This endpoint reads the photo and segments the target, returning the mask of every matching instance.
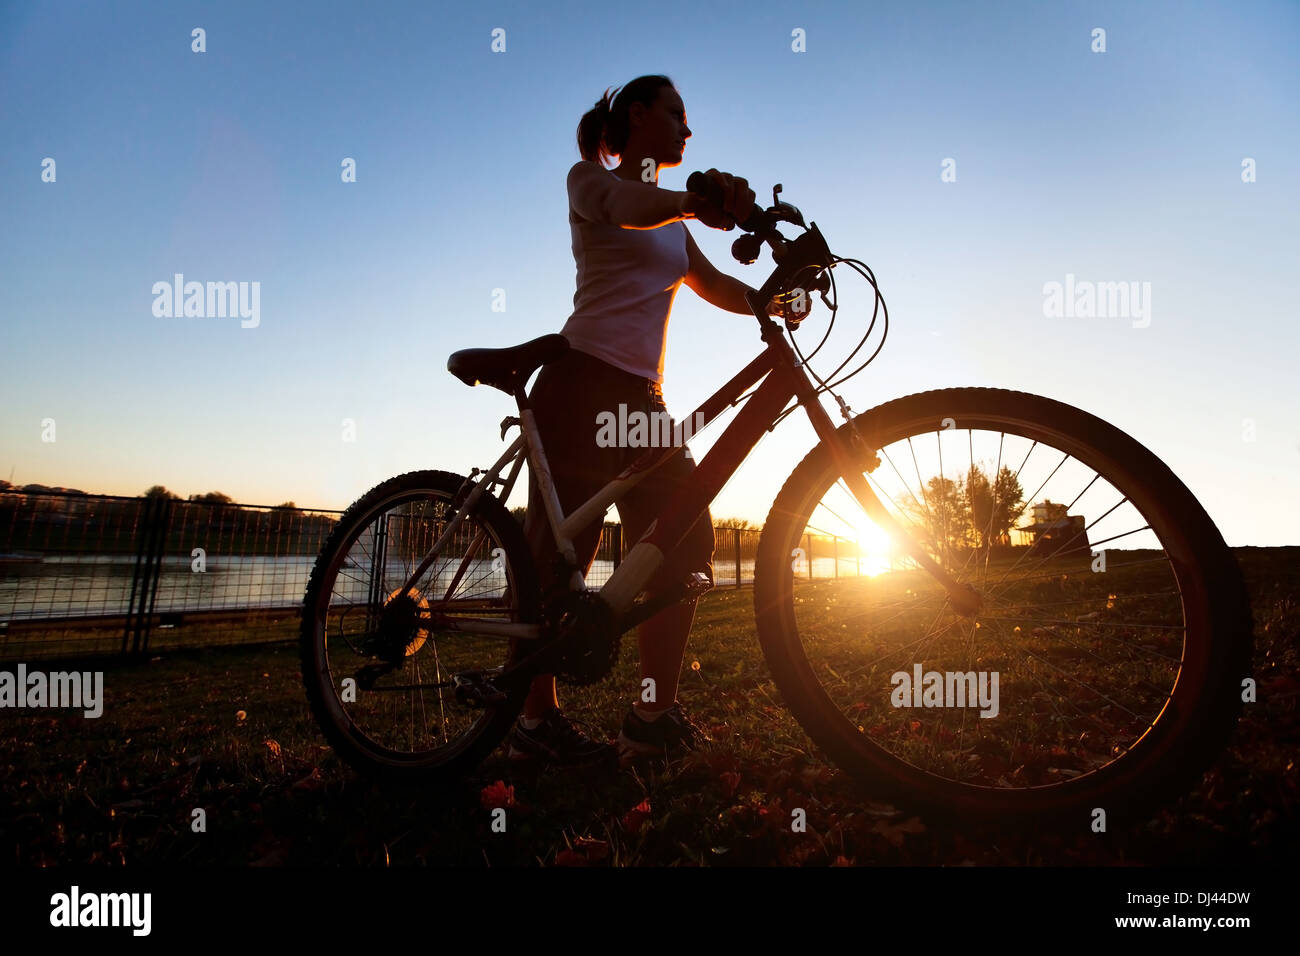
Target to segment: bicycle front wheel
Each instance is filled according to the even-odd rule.
[[[362,774],[404,782],[422,782],[454,776],[472,768],[501,743],[522,706],[528,687],[519,685],[488,706],[470,706],[456,698],[454,674],[489,679],[510,663],[520,642],[491,631],[491,626],[538,621],[536,570],[518,522],[493,495],[484,493],[449,537],[444,534],[461,507],[465,478],[437,470],[404,474],[376,486],[346,511],[324,545],[306,589],[300,643],[302,671],[309,702],[323,733],[338,754]],[[445,543],[410,588],[403,586],[441,538]]]
[[[1227,742],[1238,714],[1252,646],[1250,610],[1237,562],[1195,497],[1155,455],[1113,426],[1078,409],[1041,397],[996,389],[950,389],[907,396],[857,416],[853,423],[879,463],[862,449],[857,456],[868,484],[896,521],[948,573],[980,594],[979,609],[955,608],[946,591],[871,521],[853,497],[823,442],[791,474],[771,510],[758,550],[754,595],[760,641],[778,687],[809,736],[840,766],[901,804],[912,803],[936,815],[999,821],[1060,817],[1077,827],[1127,823],[1191,785]]]

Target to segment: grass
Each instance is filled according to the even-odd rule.
[[[355,776],[326,746],[306,706],[294,645],[166,652],[141,665],[107,665],[104,716],[92,721],[55,711],[5,711],[0,719],[0,768],[6,800],[0,806],[0,855],[19,868],[77,863],[188,865],[342,866],[989,864],[1202,864],[1289,861],[1295,851],[1300,675],[1296,638],[1300,625],[1300,548],[1236,549],[1253,596],[1259,702],[1248,706],[1230,747],[1192,792],[1139,827],[1106,834],[988,833],[945,826],[880,801],[817,753],[783,704],[755,640],[751,589],[714,591],[700,602],[679,696],[715,743],[659,775],[546,773],[510,788],[501,750],[455,785],[419,790],[378,788]],[[615,733],[635,684],[635,635],[627,635],[616,673],[591,689],[560,688],[566,712]],[[492,833],[489,806],[507,805],[507,832]],[[806,809],[807,833],[790,833],[790,809]],[[206,815],[206,832],[193,832],[194,810]]]

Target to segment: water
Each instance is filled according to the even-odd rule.
[[[154,613],[173,613],[290,607],[301,603],[316,557],[306,556],[208,556],[205,572],[193,572],[189,557],[164,557],[159,576]],[[0,621],[125,614],[129,608],[135,561],[133,556],[49,556],[40,564],[0,566]],[[488,562],[473,562],[461,582],[474,582],[474,594],[500,598],[505,584],[503,573],[492,569]],[[354,575],[341,574],[334,591],[348,599],[363,599],[368,585],[368,575],[359,570]],[[714,559],[715,586],[735,586],[736,561]],[[612,561],[596,560],[587,579],[589,586],[599,588],[613,572]],[[818,579],[834,576],[834,559],[814,557],[813,572]],[[391,563],[386,583],[393,589],[400,583],[401,564]],[[853,559],[839,559],[840,576],[851,577],[857,573]],[[753,559],[740,562],[741,582],[753,581]],[[800,561],[797,578],[807,579],[807,564]],[[444,588],[450,584],[450,573],[442,573],[438,581]]]

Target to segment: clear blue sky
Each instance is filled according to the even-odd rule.
[[[954,385],[998,386],[1048,395],[1107,418],[1155,451],[1194,490],[1232,545],[1300,543],[1300,387],[1296,370],[1300,195],[1300,5],[1286,3],[757,3],[559,4],[6,4],[0,11],[0,478],[134,495],[159,482],[183,495],[218,489],[243,502],[341,508],[384,477],[426,466],[464,472],[499,455],[495,427],[513,406],[503,393],[464,387],[445,371],[446,356],[462,347],[511,345],[560,328],[572,308],[574,278],[565,187],[579,118],[605,90],[645,73],[666,73],[678,84],[693,132],[682,166],[664,172],[660,185],[680,190],[689,171],[713,166],[747,177],[766,203],[774,182],[822,228],[833,249],[874,267],[894,319],[878,362],[843,389],[857,411],[909,392]],[[754,321],[714,309],[682,287],[671,320],[664,389],[670,410],[682,417],[760,349]],[[764,441],[716,502],[713,514],[762,521],[775,492],[815,439],[806,419],[792,417]],[[180,271],[189,279],[261,282],[261,325],[245,330],[237,319],[154,317],[152,285]],[[1135,329],[1127,318],[1045,318],[1042,285],[1070,274],[1082,280],[1151,282],[1151,326]],[[718,267],[758,286],[771,264],[735,264],[728,235],[691,223],[698,244]],[[864,282],[842,279],[840,324],[852,329],[871,308]],[[342,158],[356,158],[357,183],[340,182]],[[207,53],[191,53],[192,28],[206,29]],[[1242,158],[1256,159],[1257,183],[1241,182]],[[1106,53],[1090,51],[1093,27],[1106,29]],[[792,29],[806,30],[807,53],[790,51]],[[57,161],[57,183],[41,182],[43,158]],[[941,162],[956,159],[957,182],[940,182]],[[340,441],[342,418],[356,420],[356,442]],[[506,53],[490,50],[495,27],[506,29]],[[491,311],[494,288],[506,289],[507,312]],[[57,441],[40,441],[44,418],[55,419]]]

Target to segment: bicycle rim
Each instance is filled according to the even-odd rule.
[[[490,752],[505,733],[523,700],[517,692],[500,704],[477,709],[456,700],[453,674],[494,672],[510,663],[511,641],[503,636],[448,629],[448,622],[471,629],[474,621],[513,623],[531,620],[531,565],[520,568],[522,537],[514,518],[486,494],[473,513],[467,514],[428,568],[404,592],[403,585],[446,530],[455,513],[454,503],[462,478],[438,472],[402,476],[374,489],[345,515],[324,549],[308,589],[304,625],[304,674],[319,721],[337,751],[359,770],[400,776],[461,766]]]
[[[1184,742],[1206,700],[1214,651],[1204,532],[1194,499],[1155,457],[1111,426],[1050,400],[991,390],[955,390],[904,399],[858,418],[881,462],[865,476],[887,509],[952,576],[982,592],[984,605],[974,616],[959,615],[936,580],[898,552],[856,503],[826,454],[808,456],[772,509],[779,541],[769,542],[764,600],[785,626],[769,627],[765,648],[785,640],[778,654],[795,709],[841,757],[911,791],[969,809],[1060,810],[1147,779],[1180,735]],[[1079,418],[1066,425],[1052,417],[1066,409]],[[773,549],[790,553],[781,567]]]

